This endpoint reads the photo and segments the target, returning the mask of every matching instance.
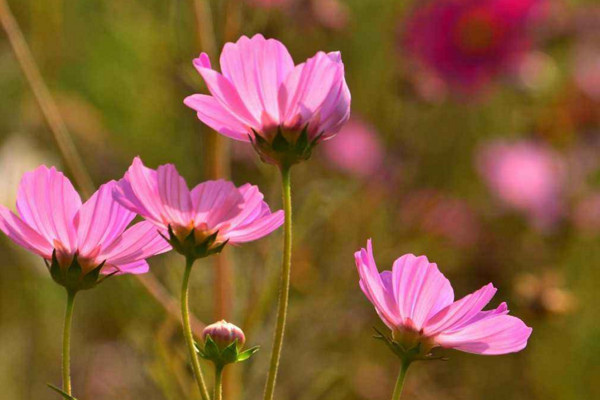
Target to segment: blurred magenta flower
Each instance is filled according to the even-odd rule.
[[[404,39],[405,47],[420,65],[438,76],[454,89],[468,93],[478,90],[491,81],[495,76],[511,67],[530,46],[531,39],[529,33],[531,23],[537,7],[544,0],[438,0],[421,5],[408,19]]]
[[[410,253],[395,260],[392,270],[379,273],[373,255],[371,240],[368,240],[367,249],[362,249],[354,254],[360,278],[361,289],[374,306],[381,319],[392,331],[393,340],[401,345],[406,352],[417,357],[425,357],[432,348],[439,346],[476,354],[495,355],[517,352],[525,348],[532,329],[528,327],[519,319],[508,315],[507,303],[502,303],[494,310],[482,311],[492,298],[497,290],[491,283],[455,302],[451,284],[438,269],[436,263],[430,263],[425,256],[416,257]]]
[[[234,184],[223,180],[203,182],[191,190],[172,164],[161,165],[155,170],[145,167],[140,158],[136,157],[124,177],[117,184],[114,191],[115,199],[125,207],[144,217],[166,234],[167,230],[171,230],[180,242],[184,242],[189,236],[197,244],[208,244],[211,250],[226,243],[237,244],[252,241],[267,235],[279,227],[283,222],[283,211],[271,212],[258,188],[249,184],[236,188]]]
[[[385,155],[385,151],[378,137],[378,134],[373,126],[359,119],[353,118],[340,130],[341,136],[328,141],[323,144],[323,152],[325,156],[334,166],[343,171],[362,178],[367,177],[375,173],[382,164]]]
[[[318,142],[330,138],[338,132],[350,116],[350,93],[344,78],[344,66],[339,52],[326,53],[320,52],[305,62],[295,66],[290,54],[282,43],[273,39],[267,39],[258,34],[251,38],[243,36],[235,43],[226,43],[220,58],[221,74],[213,70],[207,54],[203,53],[193,63],[206,82],[211,95],[196,94],[185,98],[184,103],[196,111],[200,120],[223,135],[242,141],[252,141],[265,161],[274,163],[278,162],[276,153],[295,153],[299,159],[309,158],[311,148]]]
[[[0,204],[0,229],[19,245],[49,261],[53,261],[53,252],[61,270],[67,270],[75,260],[81,268],[81,277],[102,266],[99,272],[103,274],[122,273],[140,274],[148,271],[148,264],[144,259],[171,249],[168,245],[158,234],[155,227],[147,222],[140,222],[127,229],[136,214],[124,208],[114,201],[112,193],[117,182],[111,181],[103,185],[84,204],[68,179],[53,167],[40,166],[33,171],[24,174],[19,186],[16,205],[18,216]]]
[[[490,189],[505,205],[525,213],[538,228],[546,228],[550,226],[561,216],[562,208],[562,194],[564,183],[564,164],[562,158],[552,150],[542,145],[524,141],[514,143],[494,142],[488,144],[481,149],[478,155],[477,160],[479,171]]]

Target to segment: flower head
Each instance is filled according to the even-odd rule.
[[[0,204],[0,229],[19,245],[51,262],[51,272],[55,280],[73,290],[88,289],[97,283],[98,274],[140,274],[148,271],[146,258],[166,251],[170,248],[158,234],[156,228],[148,222],[140,222],[127,229],[135,214],[114,202],[112,193],[117,182],[111,181],[103,185],[84,204],[68,179],[53,167],[40,166],[35,170],[24,175],[19,186],[17,198],[17,215]]]
[[[562,159],[553,151],[543,146],[524,141],[513,143],[494,142],[483,147],[478,157],[478,166],[481,174],[492,191],[502,202],[508,206],[525,213],[537,227],[543,228],[551,225],[560,216],[562,204],[562,193],[564,181],[564,168]]]
[[[407,23],[405,39],[406,48],[421,66],[425,67],[453,88],[466,92],[471,92],[480,88],[501,72],[506,71],[530,46],[531,39],[528,34],[528,25],[531,21],[532,12],[541,1],[534,0],[439,0],[422,6],[416,10]]]
[[[206,82],[211,95],[196,94],[186,98],[183,103],[196,111],[200,120],[223,135],[237,140],[251,142],[264,161],[275,164],[292,164],[308,158],[314,145],[336,134],[349,117],[350,109],[350,93],[344,78],[344,66],[339,52],[326,53],[320,52],[305,62],[295,66],[290,54],[281,42],[258,34],[250,38],[243,36],[235,43],[226,43],[220,58],[221,74],[212,69],[208,55],[203,53],[194,61],[194,65]]]
[[[283,222],[283,211],[271,212],[258,188],[249,184],[236,188],[233,183],[222,180],[203,182],[191,190],[172,164],[161,165],[155,170],[145,167],[140,158],[136,157],[124,177],[118,183],[114,191],[115,199],[125,207],[141,215],[161,230],[163,235],[169,234],[169,240],[176,250],[189,257],[198,258],[220,251],[226,243],[237,244],[255,240],[267,235],[279,227]]]
[[[403,350],[415,357],[424,357],[431,348],[439,346],[476,354],[495,355],[520,351],[525,347],[532,330],[519,319],[508,315],[507,303],[502,303],[494,310],[482,311],[495,294],[496,290],[491,283],[455,302],[451,284],[438,269],[436,264],[430,263],[425,256],[416,257],[410,253],[395,260],[392,270],[379,273],[374,258],[370,239],[366,249],[362,249],[354,254],[360,278],[361,289],[374,306],[382,321],[391,329],[394,342],[399,344]]]

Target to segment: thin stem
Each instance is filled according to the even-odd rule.
[[[72,393],[70,370],[70,350],[71,332],[72,320],[74,304],[74,300],[76,293],[75,291],[67,290],[67,301],[65,315],[63,334],[63,344],[62,367],[63,391],[71,396]]]
[[[223,372],[224,367],[216,367],[215,374],[214,395],[214,399],[212,400],[222,400],[223,394],[222,382]]]
[[[188,297],[188,292],[189,280],[194,260],[186,257],[186,266],[184,274],[181,292],[181,309],[183,324],[183,331],[191,360],[195,378],[201,395],[203,400],[210,400],[200,365],[199,359],[195,348],[193,335],[190,322],[189,304]]]
[[[401,396],[406,375],[408,369],[410,365],[410,361],[403,361],[401,367],[396,383],[392,397],[392,400],[399,400]]]
[[[284,336],[289,298],[292,245],[292,221],[291,176],[291,169],[288,165],[281,168],[283,206],[285,215],[284,226],[284,241],[282,270],[279,293],[279,300],[276,327],[270,365],[264,396],[264,400],[272,400],[273,398]]]

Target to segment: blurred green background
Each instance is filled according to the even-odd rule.
[[[406,16],[419,2],[380,0],[317,1],[293,0],[280,7],[261,7],[238,0],[212,3],[217,41],[260,32],[285,43],[297,63],[319,51],[341,50],[353,99],[353,116],[372,125],[384,153],[382,166],[367,176],[334,167],[319,147],[311,160],[294,169],[295,246],[289,322],[277,389],[280,400],[389,399],[400,362],[380,343],[372,339],[372,326],[383,327],[372,307],[360,292],[352,254],[372,236],[380,269],[389,269],[394,259],[407,252],[427,255],[448,276],[459,298],[491,281],[500,289],[492,306],[506,299],[512,312],[534,328],[528,347],[520,354],[486,357],[441,350],[451,360],[418,364],[410,370],[405,395],[408,399],[545,399],[583,400],[600,398],[600,267],[600,211],[576,214],[579,204],[600,189],[599,101],[580,87],[574,62],[583,43],[580,17],[597,29],[600,19],[592,1],[551,2],[551,15],[535,37],[531,52],[544,62],[531,74],[507,73],[493,81],[482,95],[426,98],[415,83],[414,70],[398,39]],[[120,177],[137,154],[150,166],[173,162],[191,185],[209,178],[210,133],[181,102],[186,95],[207,91],[190,61],[201,51],[193,0],[24,0],[8,1],[96,185]],[[133,277],[129,276],[112,280],[80,296],[76,305],[72,353],[74,389],[79,399],[196,399],[180,328]],[[17,400],[59,398],[48,391],[46,383],[60,383],[60,348],[65,294],[50,278],[42,261],[2,237],[0,241],[0,398]],[[490,140],[527,138],[554,149],[565,161],[567,176],[560,189],[564,212],[551,229],[538,229],[522,213],[502,207],[476,170],[476,149]],[[258,242],[225,250],[226,262],[232,266],[233,308],[228,318],[246,331],[249,343],[263,348],[251,362],[231,368],[229,398],[261,399],[273,331],[282,237],[280,231]],[[44,162],[67,170],[5,35],[0,35],[0,198],[12,208],[20,175]],[[274,209],[281,206],[279,182],[275,169],[260,163],[245,144],[226,143],[233,182],[258,184]],[[201,322],[214,322],[214,272],[211,258],[198,263],[191,287],[192,308]],[[170,253],[150,260],[154,274],[175,297],[183,269],[181,258]],[[239,23],[228,31],[224,25],[230,11],[239,12]],[[344,140],[343,132],[324,147]]]

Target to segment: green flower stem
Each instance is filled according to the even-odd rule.
[[[290,166],[283,166],[281,169],[283,206],[285,214],[284,227],[284,240],[283,255],[282,272],[279,293],[279,300],[276,327],[273,346],[270,363],[270,367],[264,393],[264,400],[272,400],[273,398],[282,347],[283,343],[289,297],[292,244],[292,215],[291,192],[291,170]]]
[[[402,392],[405,379],[407,372],[408,369],[411,363],[410,361],[403,361],[401,367],[397,380],[392,397],[392,400],[399,400],[401,397]]]
[[[222,400],[223,394],[222,382],[223,372],[224,367],[216,367],[215,374],[214,395],[214,399],[212,400]]]
[[[186,257],[186,266],[183,279],[181,294],[181,309],[183,325],[183,330],[195,377],[199,390],[203,400],[210,400],[200,365],[199,359],[195,347],[190,321],[188,294],[189,280],[194,260]]]
[[[76,296],[76,291],[67,290],[67,301],[65,315],[63,335],[62,369],[63,391],[71,396],[72,393],[70,370],[70,351],[71,331],[75,294]]]

